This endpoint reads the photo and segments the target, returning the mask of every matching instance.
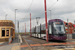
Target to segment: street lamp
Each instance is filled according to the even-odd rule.
[[[15,9],[15,33],[16,31],[16,10],[17,10],[19,9]]]
[[[5,20],[7,20],[7,13],[5,16]]]
[[[67,17],[68,28],[68,41],[69,39],[69,21]]]
[[[25,24],[25,36],[26,34],[26,22]]]
[[[36,18],[37,26],[40,18],[41,17],[36,17]],[[37,38],[38,36],[38,26],[37,28]]]

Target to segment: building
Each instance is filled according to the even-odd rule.
[[[11,37],[12,37],[13,40],[15,37],[15,26],[13,22],[14,21],[8,20],[0,20],[0,41],[8,41],[10,36]]]
[[[68,22],[64,22],[66,31],[67,35],[68,33],[68,27],[69,25],[69,34],[75,33],[74,32],[74,24],[70,22],[69,21],[68,25],[66,23]]]

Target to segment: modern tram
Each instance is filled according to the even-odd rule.
[[[48,36],[49,40],[66,40],[67,39],[67,35],[66,34],[64,22],[60,19],[51,19],[53,20],[49,20],[47,24],[48,24]],[[32,31],[32,36],[35,37],[39,38],[46,39],[46,28],[44,23],[43,25],[39,24],[41,25],[36,27],[36,26],[30,30],[32,30],[31,33]]]

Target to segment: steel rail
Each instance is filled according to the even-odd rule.
[[[27,44],[30,49],[31,50],[32,50],[31,46],[29,45],[25,39],[21,36],[26,44]]]
[[[47,47],[42,45],[41,43],[36,41],[37,40],[30,39],[28,36],[27,38],[35,42],[48,49],[49,50],[49,48],[47,48]]]

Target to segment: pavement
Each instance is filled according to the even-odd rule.
[[[20,45],[17,43],[8,45],[0,46],[0,50],[20,50]]]
[[[14,39],[13,40],[11,44],[8,44],[8,42],[1,42],[0,45],[0,50],[20,50],[20,43],[18,41],[18,37],[17,37]]]
[[[18,40],[18,37],[15,38],[15,39],[14,38],[11,44],[8,44],[8,42],[0,42],[0,50],[30,50],[28,47],[21,47],[21,45],[26,45],[24,41],[22,42],[22,44],[20,44],[20,42],[18,42],[19,40]],[[74,42],[75,42],[75,39],[72,39],[72,35],[71,34],[69,34],[69,40],[67,39],[67,42],[70,42],[75,44]],[[39,47],[34,46],[35,47],[34,49],[32,46],[33,50],[46,50],[46,48],[44,48],[44,47],[40,46]],[[52,48],[52,50],[68,50],[68,48],[65,49],[58,49],[58,47],[56,46],[55,47],[51,47],[51,46],[50,47],[47,47],[47,48]],[[50,46],[51,44],[56,42],[50,41]],[[72,45],[72,46],[75,46],[75,45]],[[75,49],[72,49],[75,50]],[[36,39],[37,39],[37,38]],[[48,45],[49,45],[49,44]],[[70,45],[71,46],[71,45]],[[55,48],[55,49],[54,48]]]
[[[4,45],[8,45],[8,42],[0,42],[0,46]]]

